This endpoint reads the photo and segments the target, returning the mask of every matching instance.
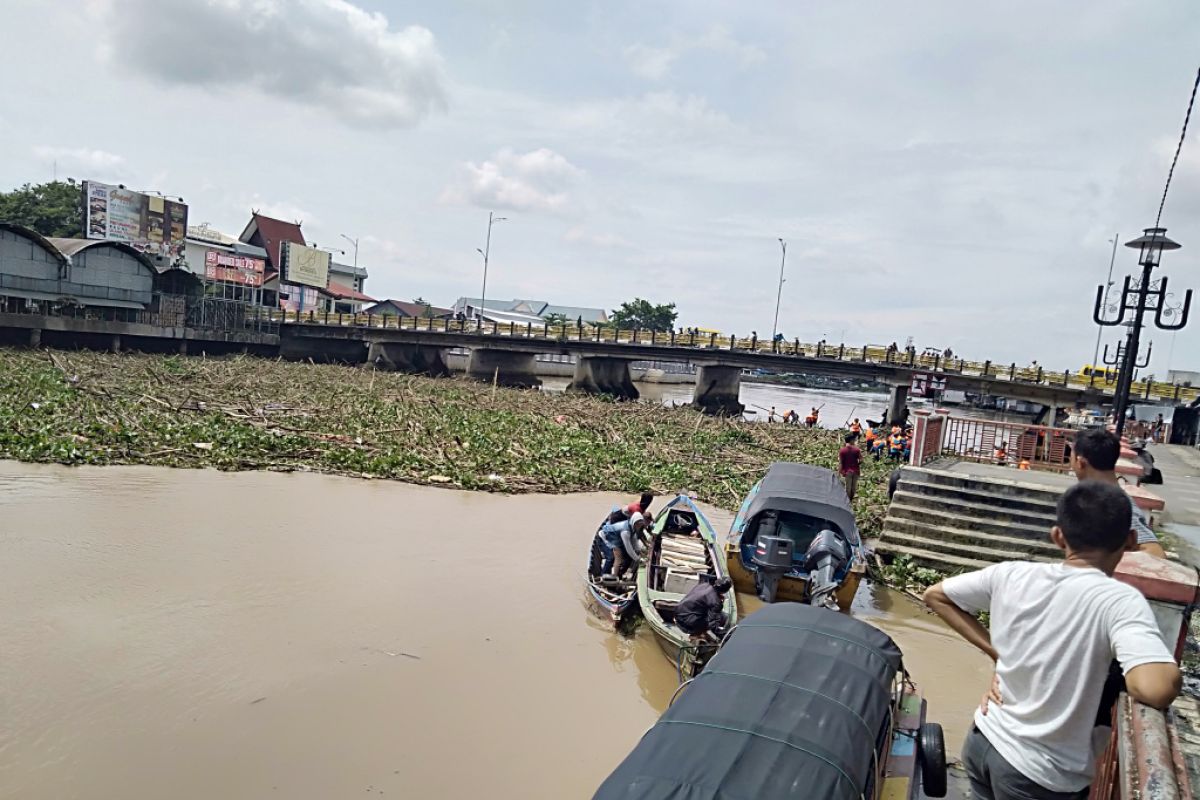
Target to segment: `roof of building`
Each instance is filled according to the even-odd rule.
[[[115,249],[130,255],[156,274],[172,267],[171,263],[165,262],[160,270],[155,261],[144,253],[123,242],[107,240],[95,240],[71,238],[48,237],[47,240],[61,253],[69,259],[85,250],[99,248]]]
[[[380,301],[365,311],[369,313],[384,313],[383,307],[390,307],[403,316],[418,317],[424,317],[428,313],[435,318],[452,315],[452,310],[435,306],[403,301],[392,299],[386,299]]]
[[[201,224],[193,226],[188,226],[186,232],[186,238],[211,243],[227,245],[232,245],[239,240],[211,227],[206,223]]]
[[[67,262],[67,258],[51,240],[31,228],[15,223],[0,222],[0,230],[6,230],[11,232],[34,240],[46,251],[53,255],[60,263],[64,264]]]
[[[604,309],[596,308],[554,305],[542,300],[515,299],[511,300],[487,299],[486,311],[508,312],[543,317],[553,314],[560,314],[572,320],[582,317],[584,322],[607,322],[608,316]],[[481,299],[462,297],[457,301],[456,306],[466,306],[479,307]]]
[[[279,271],[280,245],[284,242],[294,242],[302,245],[306,244],[301,228],[301,222],[286,222],[253,212],[249,222],[239,238],[240,241],[255,244],[265,249],[268,265],[272,271]]]
[[[339,299],[345,299],[363,302],[375,302],[375,299],[356,290],[335,281],[330,280],[325,291],[332,296]]]
[[[330,267],[330,271],[342,274],[365,278],[369,277],[367,269],[361,266],[349,265],[331,261]]]

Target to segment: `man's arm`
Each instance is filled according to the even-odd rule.
[[[955,605],[946,594],[940,582],[925,591],[923,598],[928,607],[969,643],[975,646],[995,661],[998,657],[991,643],[990,635],[977,618]]]
[[[1173,663],[1146,663],[1131,669],[1125,673],[1126,690],[1131,697],[1144,704],[1159,709],[1166,709],[1180,693],[1182,685],[1182,677],[1178,666]]]
[[[1164,559],[1168,558],[1164,549],[1159,542],[1146,542],[1138,544],[1138,551],[1147,553],[1157,558]]]

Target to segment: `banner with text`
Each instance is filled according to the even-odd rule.
[[[265,268],[265,260],[257,258],[210,250],[205,253],[205,276],[208,280],[231,282],[259,288],[263,283]]]
[[[177,259],[183,255],[186,235],[188,207],[183,203],[93,181],[83,181],[85,238],[123,242],[145,253]]]

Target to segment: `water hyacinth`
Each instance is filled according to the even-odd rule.
[[[628,493],[690,491],[706,502],[732,510],[773,460],[793,460],[835,468],[841,432],[706,417],[689,408],[614,401],[592,396],[494,388],[464,379],[436,379],[336,365],[282,362],[246,357],[214,358],[84,352],[0,350],[0,458],[71,464],[144,464],[236,470],[306,470],[500,492],[562,492],[595,490]],[[866,459],[855,507],[864,536],[877,532],[885,512],[888,464]]]

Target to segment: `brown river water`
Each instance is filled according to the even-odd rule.
[[[594,520],[622,497],[608,495],[502,496],[308,474],[227,473],[146,468],[68,468],[0,462],[0,798],[341,798],[384,795],[407,798],[586,798],[662,712],[676,683],[674,669],[644,629],[629,639],[609,632],[585,609],[581,580]],[[930,698],[930,717],[946,725],[949,747],[956,752],[988,674],[986,660],[904,597],[864,585],[854,612],[894,635],[915,678]],[[714,526],[727,530],[731,515],[713,510]],[[745,612],[758,601],[742,597]]]

